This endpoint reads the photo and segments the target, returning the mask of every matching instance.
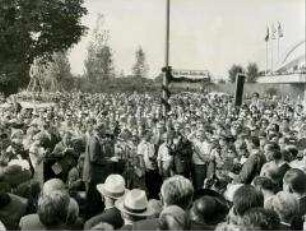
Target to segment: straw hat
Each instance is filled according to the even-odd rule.
[[[152,208],[148,206],[148,200],[145,191],[138,189],[134,189],[132,190],[127,192],[125,198],[120,198],[117,202],[116,200],[115,206],[122,212],[133,216],[142,217],[147,217],[151,216],[155,213],[154,212]]]
[[[124,178],[120,175],[116,174],[112,174],[108,176],[104,184],[98,184],[96,187],[99,192],[104,196],[110,197],[110,198],[114,199],[118,199],[125,195],[126,191]]]

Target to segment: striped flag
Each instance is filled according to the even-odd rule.
[[[278,22],[278,36],[279,38],[284,37],[283,30],[283,29],[280,22]]]
[[[267,29],[265,38],[265,42],[268,42],[269,40],[270,35],[269,28],[267,25]]]

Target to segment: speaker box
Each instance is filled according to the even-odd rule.
[[[241,105],[243,101],[243,93],[244,87],[246,76],[242,74],[237,74],[236,81],[236,88],[235,101],[235,105],[237,106],[241,106]]]

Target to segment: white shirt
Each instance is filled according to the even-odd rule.
[[[29,155],[31,163],[34,169],[35,171],[37,167],[41,162],[45,152],[44,148],[43,148],[39,146],[37,146],[33,144],[30,148],[29,151]]]
[[[209,160],[211,148],[211,145],[205,141],[203,142],[201,142],[197,139],[195,139],[192,141],[194,145],[196,150],[193,152],[192,159],[192,163],[198,165],[204,165]]]
[[[166,141],[165,143],[161,144],[159,148],[158,153],[157,160],[164,162],[170,162],[172,161],[172,157],[169,153],[169,150],[167,146],[167,145]]]
[[[142,155],[144,159],[145,167],[148,170],[154,170],[155,168],[153,164],[153,161],[149,159],[153,157],[154,157],[155,151],[154,144],[152,144],[144,140],[142,140],[139,144],[137,148],[137,153],[138,155]]]

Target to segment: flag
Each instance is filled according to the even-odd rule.
[[[280,22],[278,22],[278,36],[279,38],[284,37],[283,30],[283,29]]]
[[[267,25],[267,30],[265,38],[265,42],[268,42],[269,40],[270,35],[269,28]]]
[[[272,24],[271,29],[271,39],[276,39],[276,33],[277,31],[274,25],[275,24]]]

